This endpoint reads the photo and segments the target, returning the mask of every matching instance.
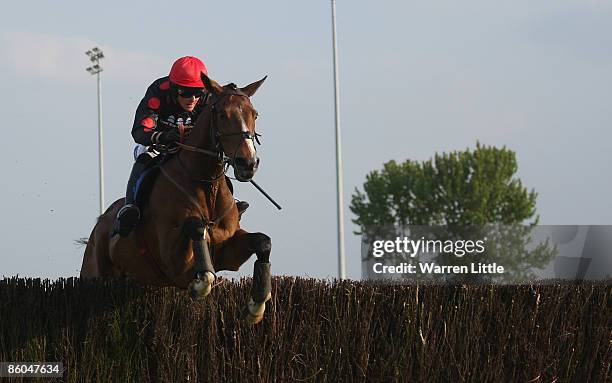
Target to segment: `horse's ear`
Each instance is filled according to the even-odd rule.
[[[250,84],[240,89],[245,94],[250,97],[254,94],[265,80],[266,80],[267,76],[266,76],[260,80]]]
[[[201,79],[207,91],[208,91],[213,94],[218,95],[222,93],[223,92],[223,88],[216,82],[208,77],[204,72],[201,72]]]

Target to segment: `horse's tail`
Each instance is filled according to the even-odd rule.
[[[88,238],[84,237],[74,240],[75,245],[80,246],[86,246],[88,244],[89,240]]]

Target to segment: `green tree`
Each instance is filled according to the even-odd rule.
[[[504,265],[511,269],[513,278],[529,278],[529,267],[542,267],[552,258],[552,254],[547,247],[529,251],[525,250],[531,229],[538,223],[539,218],[536,214],[536,192],[527,190],[516,176],[517,164],[515,153],[508,149],[482,145],[478,142],[475,150],[458,151],[447,154],[436,154],[433,159],[422,162],[408,160],[402,163],[391,161],[385,163],[382,170],[375,170],[368,174],[362,192],[356,188],[349,207],[356,217],[353,222],[362,228],[355,234],[363,234],[369,238],[393,238],[393,233],[404,236],[407,225],[412,227],[411,237],[419,237],[413,226],[437,226],[435,238],[440,239],[463,239],[470,237],[488,236],[496,241],[488,250],[477,258],[463,258],[451,257],[447,254],[439,254],[437,261],[442,264],[459,264],[470,261],[487,261],[504,260]]]

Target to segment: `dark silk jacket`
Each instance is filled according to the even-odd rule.
[[[144,97],[139,104],[136,111],[134,122],[131,133],[136,143],[148,146],[157,143],[159,136],[163,131],[174,128],[180,123],[187,125],[194,125],[205,104],[206,95],[200,98],[195,108],[192,112],[188,112],[183,109],[172,96],[170,86],[169,78],[167,76],[156,80],[149,86]]]

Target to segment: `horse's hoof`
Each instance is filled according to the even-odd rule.
[[[203,278],[197,279],[193,279],[190,283],[188,287],[189,293],[192,299],[197,300],[202,299],[208,295],[211,291],[214,280],[214,275],[210,272],[206,272]]]
[[[265,310],[265,303],[271,299],[271,293],[269,293],[264,302],[258,303],[251,298],[246,306],[242,310],[241,316],[248,324],[253,325],[257,324],[263,319]]]

